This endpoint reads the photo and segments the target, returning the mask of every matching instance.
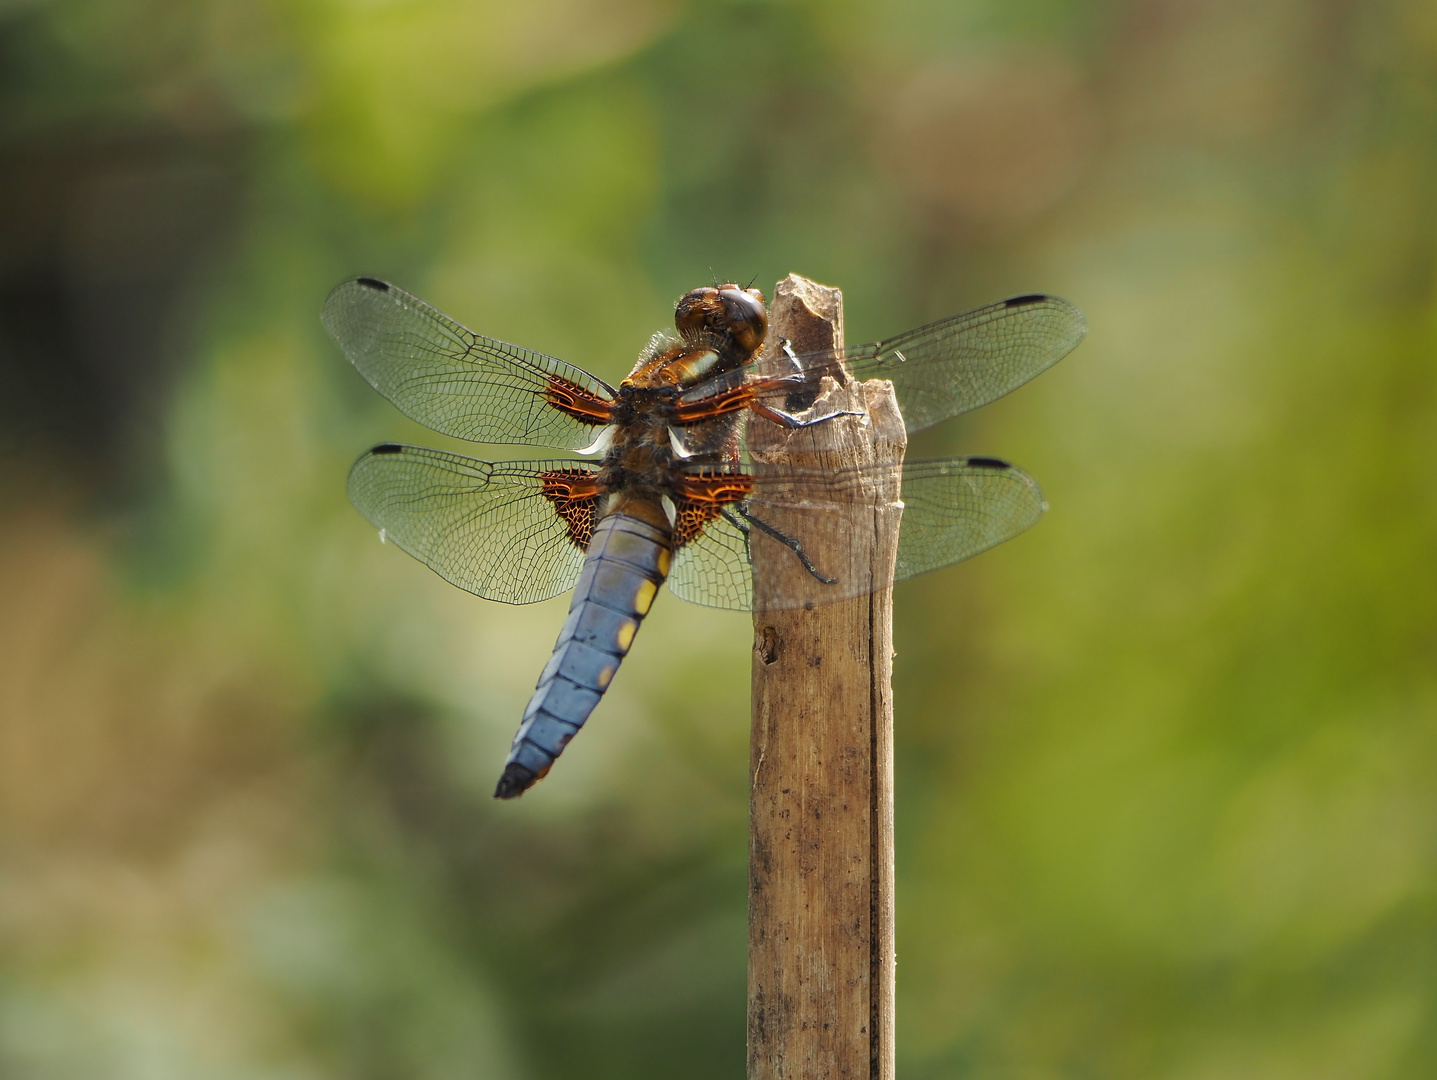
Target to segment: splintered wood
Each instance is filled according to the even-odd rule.
[[[803,531],[800,507],[792,519],[767,522],[785,535],[801,539],[811,563],[872,583],[871,593],[795,610],[764,610],[764,598],[824,589],[787,547],[755,528],[752,534],[756,602],[752,692],[748,1008],[748,1080],[894,1080],[893,784],[891,670],[891,585],[901,508],[896,470],[875,470],[871,481],[842,487],[841,503],[807,511],[840,516],[843,528]],[[749,424],[750,451],[756,464],[788,463],[831,469],[901,461],[907,440],[890,383],[877,380],[840,386],[826,379],[820,409],[861,413],[790,431],[765,423]],[[798,354],[843,343],[842,293],[792,274],[775,288],[764,369],[784,370],[779,346],[786,338]]]

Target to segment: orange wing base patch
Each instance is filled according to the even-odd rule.
[[[577,384],[553,374],[547,376],[548,385],[544,395],[549,405],[584,423],[596,425],[605,425],[611,422],[612,407],[610,403],[595,396]]]
[[[739,411],[748,408],[769,419],[775,419],[773,410],[758,401],[761,395],[779,390],[791,390],[795,388],[789,383],[789,375],[764,378],[754,378],[728,390],[693,401],[678,403],[674,410],[675,423],[689,424]]]
[[[681,424],[689,424],[739,411],[750,406],[757,392],[756,384],[746,383],[727,391],[690,402],[677,404],[674,409],[674,422]]]
[[[715,471],[692,473],[683,477],[678,484],[674,532],[676,546],[680,547],[697,539],[706,524],[719,516],[726,505],[742,501],[750,495],[753,489],[753,477],[743,473]]]
[[[571,542],[582,551],[587,551],[598,516],[599,502],[603,495],[594,473],[577,470],[553,470],[541,473],[541,492],[554,506],[556,512],[565,523]]]

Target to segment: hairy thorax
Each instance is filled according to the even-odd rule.
[[[712,377],[744,367],[754,354],[727,335],[701,329],[678,341],[656,336],[620,387],[611,438],[604,456],[600,480],[609,490],[619,493],[607,511],[624,511],[651,521],[662,512],[664,526],[672,525],[672,508],[664,502],[694,470],[737,463],[740,429],[738,412],[694,422],[681,422],[675,405],[682,394]]]

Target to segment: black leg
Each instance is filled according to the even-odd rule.
[[[814,403],[818,395],[821,378],[815,378],[813,373],[805,371],[789,340],[781,338],[780,345],[781,353],[787,359],[792,373],[782,377],[783,382],[794,386],[787,396],[783,409],[769,407],[767,414],[770,419],[789,429],[808,427],[839,416],[851,415],[862,416],[864,412],[846,411],[828,413],[818,417],[802,419],[795,414],[807,411]],[[841,385],[845,382],[839,368],[829,373],[836,376]]]
[[[837,578],[828,577],[819,572],[804,551],[800,541],[786,535],[741,507],[737,507],[737,512],[746,521],[793,551],[807,571],[818,581],[827,585],[836,584]],[[746,543],[749,531],[745,529]]]
[[[744,539],[746,560],[752,565],[751,532],[749,526],[728,508],[724,507],[720,511],[722,516],[739,530]]]
[[[795,387],[787,395],[784,409],[766,405],[754,408],[764,417],[790,430],[808,427],[842,416],[866,416],[864,411],[845,410],[828,413],[816,417],[806,418],[795,415],[811,408],[818,394],[818,382],[803,368],[788,339],[780,339],[781,354],[787,359],[792,370],[789,374],[778,377],[773,381]]]
[[[764,413],[765,417],[778,423],[783,427],[789,429],[801,429],[834,419],[841,416],[865,416],[866,412],[850,410],[843,410],[823,414],[816,417],[802,418],[781,410],[770,407]]]

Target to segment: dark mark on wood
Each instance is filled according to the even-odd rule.
[[[756,640],[756,651],[759,658],[766,666],[771,665],[778,660],[782,642],[776,630],[771,626],[764,626],[759,633]]]

